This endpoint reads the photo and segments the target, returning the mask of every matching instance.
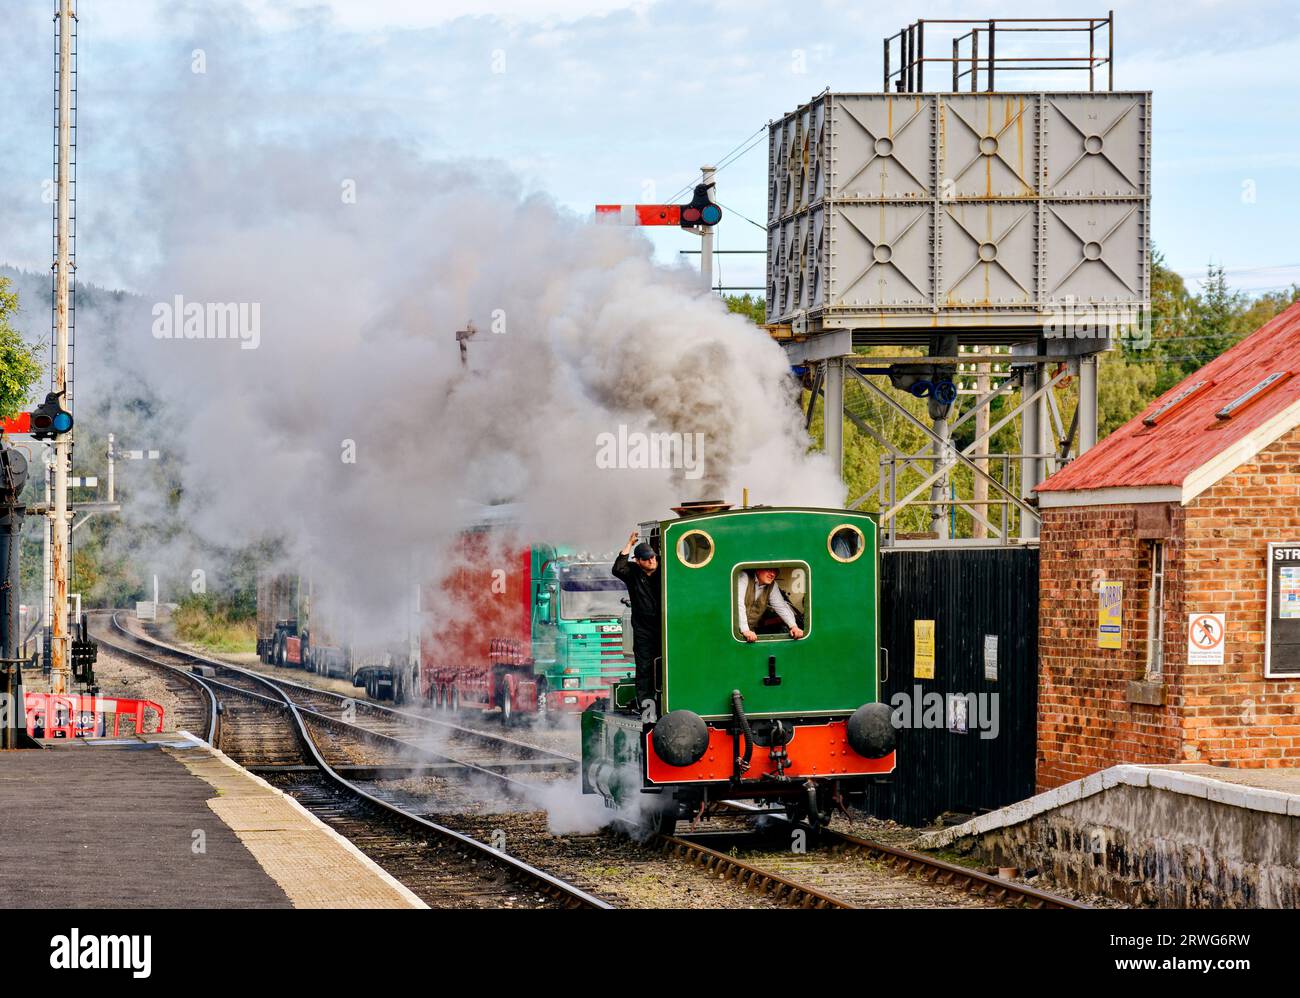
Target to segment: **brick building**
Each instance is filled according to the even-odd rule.
[[[1293,306],[1150,405],[1145,411],[1037,487],[1042,517],[1040,561],[1038,787],[1045,790],[1114,764],[1197,762],[1223,766],[1268,767],[1300,765],[1300,642],[1300,567],[1287,568],[1288,549],[1270,553],[1270,543],[1300,545],[1300,305]],[[1119,627],[1102,630],[1102,601],[1115,598],[1119,584]],[[1225,627],[1216,643],[1217,617],[1221,612]],[[1195,650],[1189,653],[1189,632],[1195,632]],[[1270,574],[1274,596],[1265,595]]]

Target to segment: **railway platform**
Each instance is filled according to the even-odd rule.
[[[951,827],[926,833],[918,842],[919,847],[976,854],[992,865],[1042,871],[1058,884],[1142,906],[1178,908],[1300,908],[1300,768],[1234,768],[1195,764],[1163,765],[1118,765]]]
[[[200,740],[183,732],[49,743],[49,748],[0,754],[0,864],[13,873],[0,884],[0,908],[422,908],[427,906],[351,844],[292,799]]]

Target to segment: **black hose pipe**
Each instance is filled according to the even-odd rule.
[[[733,690],[732,695],[733,716],[739,728],[744,745],[743,754],[736,756],[736,780],[742,779],[744,773],[748,771],[755,742],[754,735],[743,708],[743,698],[739,690]]]

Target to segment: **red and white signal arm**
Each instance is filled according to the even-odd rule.
[[[608,204],[595,206],[596,220],[606,223],[635,226],[662,225],[680,226],[680,205],[671,205]]]
[[[722,217],[722,209],[711,198],[711,184],[697,184],[694,189],[691,201],[684,204],[669,204],[653,205],[633,204],[629,205],[609,204],[595,206],[596,221],[630,226],[674,225],[693,231],[711,228],[719,223]]]
[[[22,435],[30,434],[31,430],[30,424],[31,416],[31,412],[21,412],[11,419],[4,419],[2,429],[5,434]]]
[[[1269,542],[1267,552],[1266,618],[1264,673],[1266,678],[1280,678],[1293,679],[1300,677],[1300,542]]]

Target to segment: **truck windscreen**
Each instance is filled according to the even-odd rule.
[[[561,616],[566,619],[579,619],[621,617],[625,608],[620,600],[626,595],[626,588],[621,581],[607,574],[603,577],[594,571],[569,570],[560,575]],[[608,567],[600,566],[603,572],[608,574]]]

